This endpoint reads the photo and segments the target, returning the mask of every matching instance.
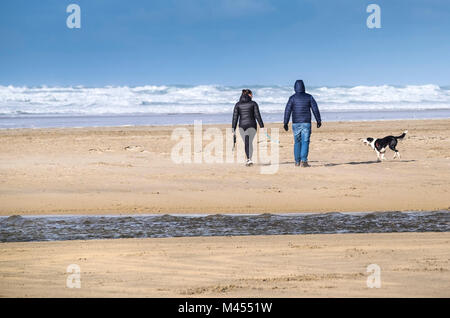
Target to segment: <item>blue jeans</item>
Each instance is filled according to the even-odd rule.
[[[308,160],[309,145],[310,141],[311,129],[311,123],[292,123],[292,127],[294,138],[294,155],[296,163],[298,163],[301,161],[307,162]]]

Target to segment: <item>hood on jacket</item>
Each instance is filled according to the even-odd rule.
[[[295,83],[295,87],[294,85],[295,91],[297,93],[304,93],[305,91],[305,86],[303,80],[297,80]]]
[[[250,96],[246,94],[242,94],[240,98],[239,102],[241,102],[245,103],[251,101],[251,97]]]

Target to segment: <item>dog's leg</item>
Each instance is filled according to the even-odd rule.
[[[381,162],[380,154],[376,149],[377,158],[377,162]]]
[[[385,155],[385,153],[382,153],[381,155],[381,159],[384,160],[386,160]]]
[[[396,153],[398,158],[400,159],[401,157],[399,152],[397,151]]]
[[[400,158],[399,155],[397,148],[396,150],[397,140],[393,140],[389,145],[389,147],[395,154],[394,153],[393,159],[398,158],[396,157]]]

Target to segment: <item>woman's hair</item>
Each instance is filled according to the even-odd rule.
[[[242,95],[253,95],[251,90],[249,89],[243,89],[242,91]]]
[[[251,99],[250,100],[253,98],[249,95],[252,95],[252,93],[250,89],[242,89],[242,92],[240,97],[240,101]]]

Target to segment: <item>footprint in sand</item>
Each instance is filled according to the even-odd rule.
[[[127,146],[123,149],[127,151],[138,152],[143,152],[145,151],[143,147],[141,146]]]
[[[97,153],[110,152],[113,151],[109,148],[102,150],[104,149],[98,148],[90,148],[88,151],[92,153]]]

